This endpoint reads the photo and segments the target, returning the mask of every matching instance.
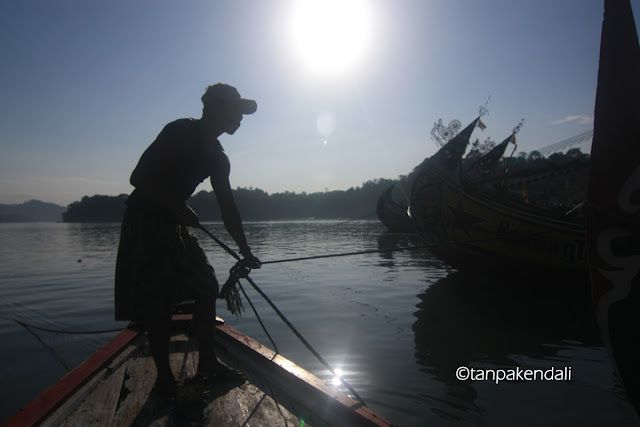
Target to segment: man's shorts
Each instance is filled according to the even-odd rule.
[[[218,293],[218,284],[215,273],[197,239],[185,226],[161,220],[127,206],[123,218],[115,274],[115,320],[142,321],[152,319],[151,305],[153,300],[174,303],[202,298],[215,299]]]

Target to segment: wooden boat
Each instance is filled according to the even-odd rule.
[[[415,179],[410,198],[410,213],[419,236],[431,246],[430,251],[449,264],[459,269],[483,269],[490,265],[527,271],[551,270],[563,273],[587,275],[584,222],[571,220],[554,215],[546,208],[514,201],[496,187],[491,191],[482,188],[482,178],[488,175],[487,161],[497,162],[516,132],[490,152],[484,160],[473,165],[466,171],[462,169],[461,160],[469,140],[469,136],[479,120],[479,117],[462,132],[443,147],[441,155],[432,157]]]
[[[154,393],[152,389],[156,374],[145,334],[137,329],[125,329],[83,363],[33,400],[6,422],[5,427],[38,425],[51,426],[113,425],[118,426],[204,425],[213,426],[306,426],[391,426],[388,422],[365,406],[273,351],[224,323],[218,323],[216,337],[218,358],[225,364],[246,374],[247,380],[234,383],[221,382],[208,386],[193,379],[198,358],[197,347],[189,332],[192,318],[191,314],[180,314],[173,317],[170,360],[179,383],[178,394],[173,404]]]
[[[586,215],[588,252],[593,295],[597,319],[603,340],[608,349],[617,371],[621,377],[631,402],[640,413],[640,334],[638,327],[640,323],[640,203],[640,127],[640,46],[631,6],[628,0],[606,0],[602,29],[591,160]]]
[[[378,199],[376,213],[378,218],[389,231],[395,233],[412,233],[415,231],[411,219],[407,213],[408,205],[405,199],[397,200],[393,197],[394,192],[398,190],[402,183],[395,183],[384,192]]]
[[[454,119],[445,130],[447,136],[446,143],[439,139],[443,146],[431,157],[425,159],[407,176],[401,179],[386,190],[378,199],[376,212],[379,220],[386,226],[389,231],[396,233],[415,233],[414,225],[409,212],[409,197],[416,178],[428,163],[442,161],[442,159],[451,155],[450,151],[454,151],[453,156],[462,156],[468,142],[472,128],[467,128],[461,132],[462,136],[457,139],[460,122]],[[480,165],[487,167],[500,147],[498,147],[489,153],[481,157],[479,161],[469,168],[475,170]],[[442,124],[437,125],[431,133],[435,135],[438,126],[442,128]],[[484,177],[486,173],[471,174]],[[467,140],[464,146],[457,142]],[[452,123],[457,128],[451,129]],[[455,142],[449,142],[454,138]]]

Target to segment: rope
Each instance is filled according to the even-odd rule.
[[[64,334],[98,334],[116,332],[122,331],[124,328],[111,329],[105,330],[81,331],[76,331],[62,330],[52,329],[41,327],[26,323],[16,319],[12,319],[16,322],[22,326],[28,329],[33,329],[46,332]]]
[[[422,245],[400,247],[396,248],[378,249],[341,253],[337,253],[311,256],[276,260],[265,261],[261,264],[271,264],[289,262],[327,258],[331,258],[358,255],[376,253],[396,252],[409,250],[426,249],[443,246],[471,244],[489,241],[514,238],[533,237],[554,233],[552,230],[546,230],[544,231],[532,232],[528,231],[519,233],[511,233],[507,235],[494,236],[478,239],[471,239],[453,242],[448,242],[434,243]],[[576,225],[570,229],[581,230],[585,227]]]
[[[352,393],[363,406],[367,406],[363,399],[359,395],[342,377],[337,374],[334,370],[311,345],[297,330],[288,320],[270,299],[253,281],[249,276],[245,278],[273,309],[281,319],[290,329],[302,343],[318,360],[325,367],[336,377],[340,380],[343,385]]]
[[[71,370],[64,360],[64,359],[59,356],[55,350],[51,346],[47,345],[41,337],[29,327],[25,324],[21,322],[16,320],[20,325],[24,327],[27,331],[37,339],[40,343],[51,355],[58,363],[60,363],[63,368],[68,372]]]
[[[210,237],[220,246],[228,253],[237,260],[240,261],[241,259],[232,249],[217,238],[205,228],[202,224],[198,224],[198,228],[204,232]]]
[[[340,376],[334,370],[300,333],[264,292],[255,284],[251,278],[247,276],[248,277],[244,277],[252,286],[265,300],[272,308],[280,318],[296,336],[318,360],[325,367],[336,377],[340,380],[343,385],[352,393],[363,406],[367,406],[365,402],[353,388]],[[214,236],[203,226],[199,223],[199,228],[212,238],[224,249],[231,255],[238,260],[240,260],[240,258],[232,249],[225,245]],[[246,294],[243,289],[243,294]],[[239,280],[238,283],[240,285]]]
[[[424,245],[404,247],[384,249],[379,249],[360,251],[344,253],[338,253],[303,257],[284,259],[277,260],[267,261],[262,262],[262,264],[271,264],[315,259],[328,258],[340,257],[365,254],[378,253],[392,252],[408,250],[423,249],[436,246],[439,244],[431,244],[429,245]]]
[[[206,229],[200,224],[199,224],[198,228],[210,237],[224,249],[232,256],[238,260],[240,260],[232,249],[225,244],[217,238]],[[340,226],[356,221],[376,215],[378,214],[374,212],[369,214],[358,217],[352,219],[337,223],[321,227],[322,230],[326,230],[332,228]],[[303,234],[302,232],[291,236],[295,236]]]
[[[246,293],[244,289],[240,283],[238,281],[238,285],[244,296],[247,300],[259,323],[273,346],[276,353],[280,353],[275,342],[267,330],[266,327],[262,321],[250,299]]]

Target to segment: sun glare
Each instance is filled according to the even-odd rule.
[[[321,75],[339,75],[349,71],[362,61],[371,46],[372,28],[372,20],[371,13],[365,0],[299,0],[294,3],[291,16],[290,35],[296,54],[300,59],[303,66],[310,72]]]
[[[344,374],[344,373],[340,368],[336,368],[334,371],[336,375],[332,378],[331,383],[333,385],[338,386],[342,383],[340,379]]]

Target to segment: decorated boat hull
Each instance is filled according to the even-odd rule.
[[[432,252],[450,265],[461,270],[493,267],[514,269],[533,268],[537,271],[555,271],[561,273],[587,275],[585,234],[583,225],[547,217],[535,211],[513,207],[479,193],[466,190],[456,175],[435,167],[426,169],[415,181],[411,198],[411,215],[418,234],[429,245]]]

